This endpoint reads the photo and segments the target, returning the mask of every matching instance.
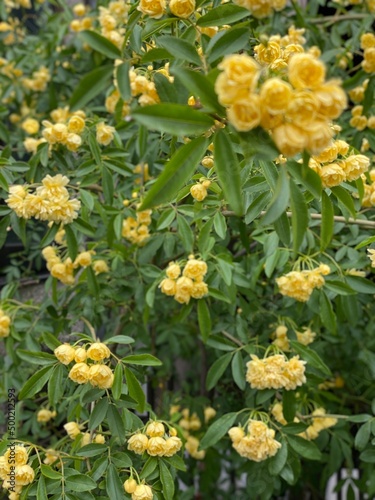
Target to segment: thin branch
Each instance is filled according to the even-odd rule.
[[[244,344],[239,340],[234,337],[229,333],[223,330],[222,331],[221,333],[230,340],[235,343],[241,347],[243,347]]]

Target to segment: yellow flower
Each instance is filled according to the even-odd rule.
[[[166,441],[164,438],[160,437],[151,437],[148,442],[147,453],[152,456],[164,456],[164,454],[166,446]]]
[[[272,5],[270,1],[258,0],[235,0],[235,3],[240,6],[246,8],[250,10],[253,16],[259,19],[266,17],[272,14]]]
[[[306,362],[299,359],[299,356],[293,356],[286,364],[285,369],[283,373],[287,381],[284,385],[285,390],[294,390],[297,386],[301,386],[306,382],[305,371],[305,366]]]
[[[204,200],[205,199],[207,195],[207,191],[205,187],[200,183],[199,182],[195,184],[190,188],[190,193],[195,200],[199,201],[199,202]]]
[[[351,155],[340,163],[340,165],[343,169],[345,173],[347,181],[352,181],[358,179],[362,174],[368,170],[370,164],[370,160],[367,156],[363,155]]]
[[[0,338],[4,338],[9,336],[10,330],[10,326],[11,320],[9,316],[7,315],[0,309]]]
[[[206,423],[216,416],[216,411],[214,408],[210,407],[206,407],[204,410],[204,414],[205,420]]]
[[[52,449],[47,449],[45,454],[45,458],[43,461],[44,464],[49,465],[53,464],[59,457],[59,453],[56,451]]]
[[[105,437],[101,434],[96,434],[94,438],[94,443],[100,444],[104,444],[105,442]]]
[[[339,117],[343,111],[347,106],[347,99],[346,95],[344,91],[339,84],[339,81],[333,80],[314,89],[314,94],[318,100],[320,105],[319,112],[320,114],[329,119],[334,119]]]
[[[78,150],[82,143],[82,139],[81,138],[78,134],[72,133],[68,133],[68,134],[65,140],[65,144],[68,150],[74,152]]]
[[[296,331],[297,341],[302,344],[307,346],[308,345],[312,343],[315,339],[316,335],[317,334],[310,329],[311,328],[304,327],[304,331],[300,332]]]
[[[224,56],[223,60],[217,67],[223,71],[216,80],[215,85],[215,91],[218,95],[219,101],[222,105],[229,105],[234,103],[243,96],[248,97],[250,92],[255,90],[260,73],[260,68],[257,62],[252,58],[245,54]]]
[[[194,458],[197,460],[203,460],[206,454],[205,450],[198,451],[199,443],[200,443],[198,439],[196,437],[189,435],[185,444],[185,448],[188,453]]]
[[[274,114],[285,113],[292,98],[293,90],[290,84],[284,81],[279,78],[270,78],[263,84],[260,90],[260,96],[261,106],[265,108],[269,113]]]
[[[15,477],[17,485],[19,485],[24,486],[29,484],[34,480],[35,474],[33,469],[29,465],[25,464],[16,469],[15,473]]]
[[[345,172],[338,163],[332,163],[322,167],[317,172],[321,179],[323,187],[328,187],[328,188],[336,186],[346,180],[346,176]]]
[[[196,280],[203,277],[207,272],[207,264],[203,261],[192,258],[188,260],[185,266],[183,271],[183,275],[184,277]],[[187,286],[190,287],[190,282],[188,282]]]
[[[42,423],[46,423],[56,416],[56,412],[52,412],[52,411],[45,409],[41,409],[43,410],[39,410],[37,414],[37,421]]]
[[[23,122],[21,126],[24,131],[29,134],[32,135],[36,134],[39,130],[40,126],[38,121],[34,119],[30,118],[28,118]]]
[[[158,19],[162,17],[165,13],[166,5],[165,0],[141,0],[137,8],[143,14],[150,16],[151,18]]]
[[[166,270],[166,274],[168,278],[172,279],[176,279],[180,276],[181,272],[180,266],[176,263],[174,262],[170,262],[167,269]]]
[[[369,32],[370,33],[364,33],[361,37],[360,41],[361,43],[361,47],[363,50],[366,49],[373,47],[375,47],[375,36],[374,34]]]
[[[153,494],[152,490],[148,485],[142,484],[138,484],[140,485],[137,485],[133,493],[132,494],[132,500],[152,500],[154,495]]]
[[[17,468],[26,464],[28,460],[28,453],[25,447],[23,446],[15,446],[15,449],[13,450],[8,449],[4,455],[5,461],[8,465],[12,459],[12,462],[14,459],[14,464]]]
[[[161,290],[161,292],[169,296],[171,296],[175,295],[177,289],[176,284],[177,283],[173,280],[168,278],[164,279],[163,279],[159,285],[159,287]]]
[[[115,128],[111,126],[107,125],[103,122],[101,122],[96,125],[96,139],[99,144],[102,145],[106,146],[110,144],[114,137]]]
[[[193,280],[186,276],[181,276],[183,277],[178,278],[176,282],[176,285],[177,289],[176,293],[185,293],[190,295],[193,288]]]
[[[191,293],[191,297],[195,299],[200,299],[204,297],[204,296],[208,294],[208,285],[204,282],[198,282],[194,281],[193,286]]]
[[[245,436],[245,432],[243,428],[241,427],[232,427],[228,432],[229,436],[233,443],[235,443],[235,444],[239,443],[241,439]]]
[[[287,425],[287,421],[285,419],[283,413],[283,407],[281,403],[277,402],[272,408],[271,412],[274,417],[277,421],[283,425]]]
[[[125,492],[131,494],[135,491],[138,484],[136,480],[132,478],[128,478],[124,483],[124,488]]]
[[[281,57],[281,50],[280,43],[273,41],[269,41],[265,44],[260,44],[255,46],[254,49],[255,56],[258,61],[263,64],[270,64],[277,60],[277,59]]]
[[[302,151],[305,147],[307,139],[306,131],[304,129],[290,123],[285,123],[278,126],[272,130],[272,137],[279,151],[286,157],[291,157]]]
[[[190,17],[190,15],[194,13],[195,9],[195,0],[170,0],[169,7],[172,14],[178,17],[186,19],[186,18]]]
[[[311,54],[305,53],[301,54],[295,54],[288,60],[288,75],[290,83],[297,89],[315,89],[323,84],[325,77],[326,69],[324,64]]]
[[[142,455],[144,451],[146,451],[148,447],[149,440],[147,436],[143,434],[139,433],[137,433],[129,438],[127,446],[127,449],[134,452],[134,453]]]
[[[94,361],[101,361],[105,359],[110,357],[111,353],[108,347],[103,343],[98,343],[100,342],[96,343],[91,344],[91,345],[87,351],[87,356],[88,358],[93,360]]]
[[[180,438],[176,436],[172,436],[168,438],[167,438],[165,442],[164,452],[163,456],[170,457],[177,453],[181,448],[182,446],[182,442]]]
[[[73,13],[77,16],[81,17],[85,15],[86,11],[86,6],[82,3],[78,3],[80,4],[76,4],[73,8]]]
[[[62,364],[67,365],[74,360],[75,356],[75,349],[71,346],[66,343],[61,345],[54,350],[54,353],[56,357]]]
[[[86,360],[87,356],[86,349],[81,347],[77,347],[75,350],[75,357],[74,359],[76,363],[82,363]]]
[[[68,435],[71,439],[75,439],[76,435],[77,437],[81,432],[79,425],[75,422],[69,422],[64,425],[64,429],[65,429]]]
[[[289,122],[289,119],[292,123],[302,128],[316,118],[320,104],[317,98],[314,93],[308,90],[301,90],[293,93],[289,102],[288,107],[286,111],[286,117]]]
[[[74,262],[74,267],[82,266],[83,267],[88,267],[91,263],[92,260],[91,253],[87,251],[86,251],[78,254]]]
[[[96,275],[103,273],[109,272],[109,268],[107,264],[104,260],[97,260],[93,262],[93,269]]]
[[[230,106],[227,111],[228,121],[239,131],[248,131],[256,127],[260,124],[261,116],[261,102],[259,96],[256,94],[250,94],[247,96],[241,97],[232,104]]]
[[[274,456],[282,445],[278,441],[274,439],[275,433],[274,429],[269,429],[265,423],[259,421],[251,420],[248,426],[248,434],[243,437],[238,443],[233,443],[233,446],[238,453],[245,458],[258,462],[265,460],[270,457]]]
[[[311,154],[317,154],[332,144],[332,137],[334,133],[332,129],[327,121],[322,121],[316,120],[308,125],[306,135],[307,140],[306,147]]]
[[[107,389],[111,388],[113,384],[114,376],[111,368],[106,365],[102,364],[96,364],[91,366],[90,365],[89,374],[89,382],[95,387],[102,389]]]
[[[89,373],[90,369],[88,365],[86,363],[82,362],[77,362],[71,369],[68,376],[72,381],[77,383],[80,384],[85,384],[88,382],[89,378]]]
[[[164,423],[155,421],[149,423],[146,429],[146,434],[150,437],[159,437],[164,436],[165,432],[165,429],[163,424]]]

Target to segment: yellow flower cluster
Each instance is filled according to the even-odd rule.
[[[128,217],[123,221],[122,230],[122,236],[133,244],[139,245],[140,246],[144,244],[150,236],[149,230],[149,226],[153,220],[151,218],[152,210],[145,210],[136,213],[136,219],[132,217]]]
[[[101,122],[96,125],[96,138],[98,143],[105,146],[109,145],[112,141],[114,137],[115,129],[114,127],[107,125],[103,122]]]
[[[199,182],[195,183],[190,189],[190,193],[193,198],[198,202],[202,201],[206,198],[207,194],[207,190],[211,184],[211,181],[207,179],[203,178],[201,178]]]
[[[37,422],[43,423],[47,423],[52,419],[56,417],[57,415],[56,411],[51,411],[47,409],[42,409],[38,411],[37,416]]]
[[[60,144],[66,146],[68,150],[75,152],[82,144],[82,140],[81,135],[85,128],[85,113],[82,111],[78,111],[74,113],[68,113],[67,120],[68,121],[64,122],[64,113],[55,113],[55,123],[52,123],[45,119],[42,123],[45,128],[42,132],[43,138],[52,146]],[[54,110],[58,112],[63,110]]]
[[[128,17],[128,12],[131,5],[123,0],[116,0],[109,3],[107,8],[103,7],[99,7],[99,11],[100,13],[98,18],[101,29],[101,35],[106,38],[121,50],[124,41],[125,30],[124,25],[126,24]]]
[[[259,19],[267,17],[271,15],[275,11],[281,11],[287,5],[287,0],[234,0],[234,3],[249,10],[253,16]]]
[[[172,14],[179,18],[186,19],[188,18],[195,12],[196,4],[195,0],[170,0],[169,4],[169,8]]]
[[[147,79],[144,75],[136,73],[132,68],[129,72],[129,76],[132,96],[135,97],[139,96],[138,101],[139,105],[142,106],[150,105],[159,103],[160,101],[154,82]],[[167,69],[166,72],[163,72],[167,78],[171,78]]]
[[[105,437],[101,434],[94,434],[92,437],[90,432],[82,433],[82,426],[73,421],[65,423],[64,428],[70,438],[73,440],[78,436],[82,434],[82,437],[80,443],[81,446],[84,446],[92,442],[98,444],[105,444]],[[53,452],[51,457],[46,457],[49,463],[53,463],[58,458],[58,454],[52,450],[46,450],[52,452]],[[45,460],[44,463],[48,463]]]
[[[8,17],[7,22],[0,22],[0,33],[7,33],[1,41],[6,45],[13,45],[17,40],[18,44],[24,38],[25,34],[25,30],[20,25],[20,20],[16,18],[12,17]]]
[[[369,172],[370,181],[371,183],[369,184],[365,175],[362,176],[363,183],[364,187],[364,195],[362,201],[362,206],[365,207],[370,207],[375,206],[375,169],[371,169]]]
[[[250,420],[247,429],[247,434],[242,427],[233,427],[227,432],[232,441],[232,445],[239,455],[252,461],[259,462],[266,460],[266,459],[275,455],[281,447],[281,443],[274,439],[275,431],[271,429],[263,422],[255,420]]]
[[[328,428],[333,426],[337,424],[338,419],[331,417],[326,417],[326,410],[323,408],[318,408],[311,413],[312,418],[312,424],[308,426],[305,432],[299,434],[299,436],[309,440],[316,439],[321,431]]]
[[[83,347],[74,347],[66,343],[61,345],[54,350],[55,356],[62,364],[67,365],[74,361],[75,363],[71,369],[68,376],[74,382],[78,384],[84,384],[89,383],[94,387],[101,389],[107,389],[111,388],[113,384],[114,376],[111,368],[102,362],[106,359],[111,357],[111,352],[104,343],[96,342],[91,344],[87,350]],[[88,364],[88,360],[94,361],[94,364]]]
[[[45,457],[43,461],[44,464],[49,465],[53,464],[54,463],[59,459],[60,455],[56,450],[52,449],[47,449],[45,453]]]
[[[39,69],[33,72],[31,78],[25,78],[21,80],[22,85],[27,89],[36,92],[44,92],[47,88],[47,83],[51,80],[51,76],[49,70],[45,66],[41,66]]]
[[[375,267],[375,249],[367,249],[368,255],[369,253],[368,257],[370,258],[371,262],[371,267]]]
[[[368,117],[362,114],[363,112],[363,105],[355,105],[351,111],[352,117],[349,122],[350,125],[360,131],[364,130],[367,126],[370,129],[375,129],[375,114]]]
[[[4,312],[1,308],[0,311],[0,338],[4,338],[9,336],[10,331],[10,327],[11,321],[10,317],[6,314]]]
[[[189,256],[189,259],[184,267],[181,277],[181,269],[179,264],[175,262],[170,262],[166,271],[167,278],[163,279],[160,284],[159,287],[163,293],[169,296],[173,296],[175,300],[181,304],[188,304],[191,298],[200,299],[204,297],[208,292],[208,286],[204,281],[204,277],[207,272],[207,265],[204,261],[195,259],[194,256]]]
[[[29,185],[14,185],[9,187],[9,197],[5,200],[9,207],[20,217],[27,219],[33,217],[37,219],[56,222],[60,222],[64,224],[68,224],[78,217],[78,211],[81,205],[79,199],[70,199],[68,190],[65,186],[69,183],[69,178],[60,174],[53,176],[47,175],[42,181],[42,185],[37,187],[34,193],[29,193]]]
[[[72,9],[75,16],[76,16],[82,19],[73,19],[70,24],[70,29],[75,32],[78,32],[82,30],[91,29],[93,22],[94,18],[90,17],[84,17],[88,12],[87,6],[82,3],[78,3]]]
[[[366,90],[369,82],[369,79],[365,79],[362,83],[362,84],[348,91],[348,94],[351,100],[355,103],[359,103],[363,101],[365,93]]]
[[[365,155],[347,154],[349,150],[349,144],[342,140],[335,140],[329,147],[325,149],[318,155],[312,156],[309,161],[309,166],[318,174],[321,179],[323,187],[331,188],[340,184],[345,181],[354,181],[361,177],[362,174],[367,171],[370,164],[369,158]]]
[[[290,346],[289,339],[287,335],[288,328],[284,325],[279,325],[273,334],[273,336],[275,339],[272,343],[278,347],[281,350],[286,352],[290,351]],[[316,333],[311,330],[311,329],[307,327],[303,327],[303,332],[295,331],[297,338],[298,342],[306,346],[312,343],[316,337]]]
[[[177,431],[173,428],[169,428],[167,435],[163,423],[158,421],[152,421],[147,425],[145,433],[137,433],[130,437],[128,441],[127,448],[137,454],[142,455],[145,451],[149,456],[170,457],[176,454],[182,448],[182,441],[177,435]]]
[[[135,479],[131,477],[124,482],[123,486],[126,493],[131,494],[131,500],[152,500],[154,496],[151,487],[143,483],[138,483]]]
[[[298,301],[303,302],[308,301],[312,293],[315,288],[319,289],[325,284],[324,277],[330,273],[330,267],[322,263],[319,267],[311,270],[296,271],[292,271],[283,276],[276,278],[276,282],[279,288],[280,293],[285,296],[291,297]]]
[[[367,73],[375,73],[375,37],[374,33],[369,32],[362,35],[361,38],[361,47],[363,50],[363,60],[361,64],[363,69]]]
[[[283,413],[283,408],[282,403],[278,402],[276,402],[272,408],[271,413],[276,420],[277,421],[283,425],[287,425],[288,422],[286,420]],[[292,421],[297,423],[301,421],[297,417],[296,416]]]
[[[247,368],[246,379],[253,389],[278,389],[293,390],[300,386],[306,382],[305,371],[305,366],[306,362],[299,359],[299,356],[295,356],[288,360],[284,355],[277,354],[261,359],[255,355],[251,355],[252,360],[247,363]]]
[[[16,446],[12,447],[9,447],[5,454],[0,457],[0,478],[3,482],[1,486],[9,492],[9,500],[17,500],[21,493],[22,487],[28,485],[34,480],[35,474],[33,468],[27,464],[28,460],[28,452],[26,448],[22,446]]]
[[[282,73],[281,77],[273,76],[258,85],[261,75],[261,67],[253,58],[245,54],[226,56],[217,68],[222,70],[215,83],[215,90],[222,105],[227,107],[227,116],[230,123],[239,131],[247,131],[259,126],[269,131],[278,149],[284,156],[289,157],[306,150],[313,154],[317,154],[330,145],[333,133],[330,121],[338,117],[346,106],[346,94],[341,88],[338,80],[325,81],[326,69],[324,63],[311,53],[293,53],[287,62],[287,71]]]

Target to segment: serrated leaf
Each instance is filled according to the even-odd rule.
[[[206,433],[203,437],[200,443],[200,449],[206,449],[212,446],[218,442],[227,432],[237,419],[237,412],[232,412],[222,416],[213,423],[209,428]]]
[[[166,202],[172,201],[175,196],[184,183],[186,183],[192,176],[198,164],[204,155],[208,144],[208,140],[204,138],[197,138],[179,148],[173,155],[169,162],[165,166],[163,171],[151,188],[148,192],[139,210],[144,210]]]
[[[240,167],[238,159],[234,151],[231,138],[227,132],[223,130],[219,130],[215,135],[214,142],[215,153],[214,158],[215,168],[226,199],[237,216],[241,216],[243,213],[243,203],[241,186]]]

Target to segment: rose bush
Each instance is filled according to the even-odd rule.
[[[375,113],[374,0],[318,2],[255,0],[229,2],[182,0],[99,0],[88,5],[59,1],[6,0],[0,4],[0,148],[0,244],[15,236],[23,245],[3,269],[0,308],[2,398],[5,402],[0,447],[0,477],[4,495],[12,499],[170,499],[217,498],[268,499],[283,496],[323,498],[329,477],[344,467],[349,477],[338,484],[374,497],[375,376],[374,299]],[[43,298],[24,299],[24,284],[39,279],[43,286]]]

